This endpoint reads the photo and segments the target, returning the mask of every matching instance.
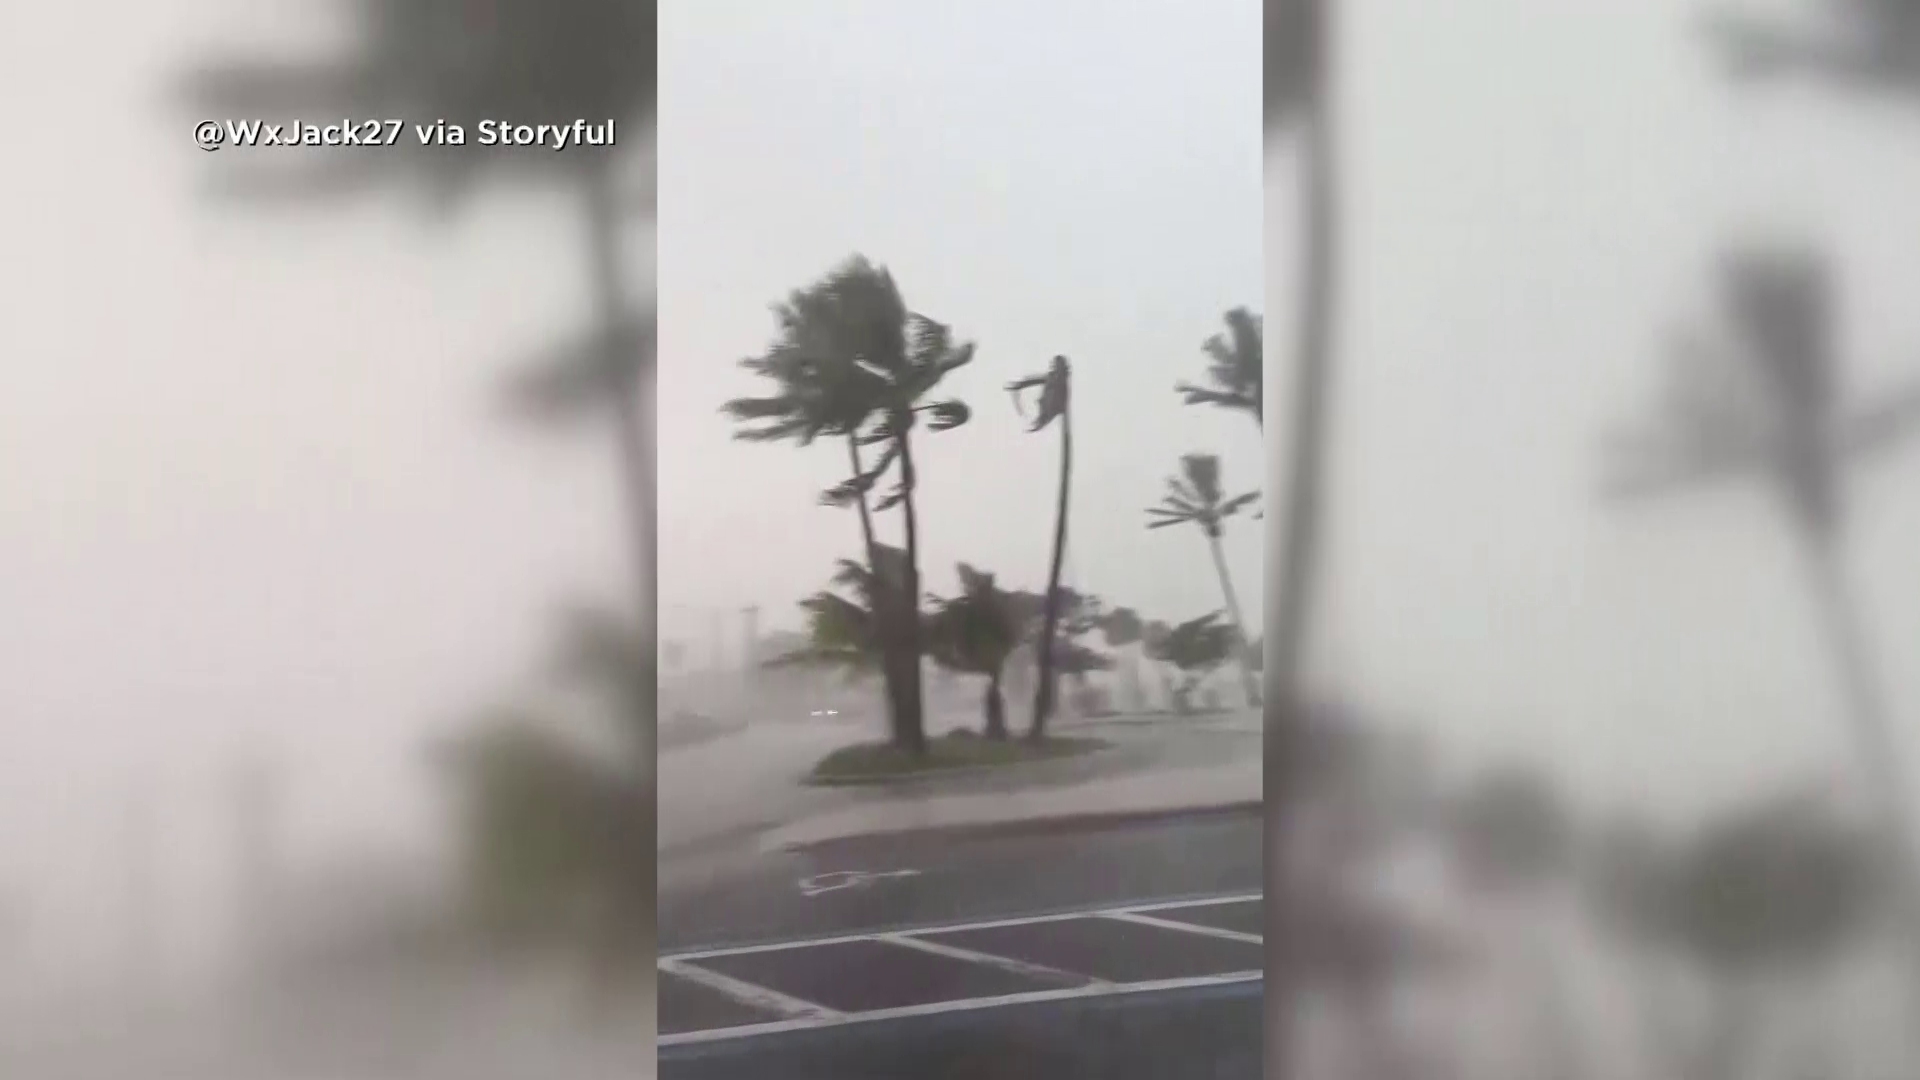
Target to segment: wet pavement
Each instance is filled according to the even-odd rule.
[[[1086,911],[984,920],[921,930],[883,930],[825,938],[685,951],[661,960],[658,990],[661,1077],[1059,1077],[1258,1076],[1262,939],[1232,926],[1258,925],[1259,894],[1130,904]]]
[[[670,951],[717,944],[768,941],[1107,906],[1132,900],[1257,892],[1261,888],[1263,824],[1256,812],[1198,814],[1119,827],[966,838],[914,835],[879,836],[764,856],[742,870],[688,886],[661,890],[658,920],[660,949]]]

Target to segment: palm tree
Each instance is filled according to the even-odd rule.
[[[1289,733],[1298,725],[1303,707],[1296,690],[1310,615],[1324,505],[1329,408],[1332,385],[1338,279],[1339,186],[1331,59],[1335,53],[1335,5],[1329,0],[1267,0],[1265,26],[1265,100],[1268,131],[1291,129],[1297,134],[1304,232],[1302,288],[1284,470],[1287,478],[1279,578],[1273,596],[1276,664],[1269,673],[1286,712],[1265,743],[1274,774],[1288,773]],[[1269,1010],[1270,1060],[1286,1060],[1284,988]]]
[[[1148,639],[1149,656],[1177,669],[1180,677],[1170,690],[1174,712],[1185,714],[1190,710],[1191,696],[1194,689],[1233,655],[1237,638],[1231,626],[1220,622],[1218,613],[1211,613],[1168,628],[1164,636],[1155,636]]]
[[[898,507],[902,514],[904,549],[899,587],[888,591],[884,611],[890,613],[889,654],[898,665],[899,693],[905,719],[901,726],[907,748],[917,754],[925,751],[919,607],[919,537],[917,508],[918,473],[911,436],[923,414],[930,430],[941,433],[968,422],[971,410],[959,399],[924,401],[950,373],[973,361],[974,345],[954,342],[950,327],[907,310],[890,273],[880,267],[868,273],[841,278],[837,299],[846,320],[842,328],[856,364],[878,380],[879,405],[870,429],[860,437],[861,444],[882,446],[880,459],[864,472],[831,489],[823,498],[833,505],[845,505],[868,493],[897,466],[893,487],[873,508],[876,513]]]
[[[1236,639],[1235,652],[1239,655],[1248,705],[1258,706],[1261,700],[1241,611],[1220,542],[1225,522],[1260,498],[1258,492],[1248,492],[1228,498],[1222,493],[1220,460],[1215,455],[1195,453],[1182,456],[1182,475],[1168,478],[1168,493],[1158,506],[1148,508],[1150,529],[1189,524],[1197,526],[1207,539]]]
[[[857,481],[868,473],[862,450],[862,431],[881,404],[882,381],[859,363],[858,342],[851,339],[852,316],[843,301],[861,287],[892,288],[866,259],[855,256],[807,289],[796,291],[788,301],[773,308],[779,334],[765,355],[743,359],[739,366],[773,384],[770,394],[732,399],[721,410],[740,425],[734,437],[753,442],[789,441],[804,447],[823,437],[843,440],[847,456],[849,481]],[[869,570],[876,575],[881,559],[867,486],[860,486],[847,499],[836,490],[824,499],[831,504],[849,501],[858,511],[863,550]],[[887,701],[895,732],[901,732],[906,710],[901,698],[902,664],[896,661],[882,665]]]
[[[1731,334],[1688,333],[1673,356],[1675,380],[1664,410],[1648,429],[1618,441],[1605,493],[1613,502],[1634,503],[1757,474],[1774,488],[1801,543],[1822,628],[1838,669],[1861,762],[1873,773],[1890,834],[1904,838],[1900,849],[1911,854],[1907,783],[1858,610],[1843,571],[1843,466],[1884,455],[1920,427],[1920,386],[1861,407],[1841,403],[1832,347],[1826,267],[1819,254],[1796,247],[1752,246],[1733,250],[1722,265],[1723,303]]]
[[[955,598],[932,597],[932,609],[927,621],[928,650],[937,663],[948,670],[985,676],[988,681],[983,700],[986,738],[1003,741],[1008,737],[1002,681],[1006,663],[1019,642],[1019,627],[1006,593],[998,588],[994,576],[963,563],[957,566],[962,592]]]
[[[1703,1039],[1687,1053],[1692,1074],[1707,1080],[1721,1080],[1749,1074],[1765,1001],[1759,997],[1766,985],[1785,986],[1817,978],[1869,929],[1889,898],[1881,853],[1865,833],[1838,818],[1830,808],[1797,792],[1712,821],[1674,860],[1668,872],[1664,916],[1654,924],[1666,946],[1687,958],[1715,986],[1718,1006]],[[1817,1044],[1794,1048],[1821,1058],[1830,1048]]]
[[[1235,308],[1226,313],[1227,333],[1213,335],[1202,345],[1211,362],[1207,374],[1211,387],[1182,382],[1175,387],[1186,405],[1201,404],[1250,413],[1263,428],[1264,364],[1262,318],[1245,308]]]
[[[1055,355],[1045,373],[1026,377],[1008,384],[1017,410],[1023,414],[1022,393],[1038,389],[1038,399],[1029,432],[1039,432],[1058,418],[1060,425],[1060,458],[1056,516],[1041,638],[1042,647],[1037,650],[1039,669],[1029,737],[1037,741],[1043,737],[1045,725],[1055,705],[1055,642],[1061,606],[1060,587],[1067,543],[1072,465],[1071,372],[1069,360],[1063,355]]]
[[[1293,775],[1296,733],[1305,725],[1307,706],[1299,685],[1308,632],[1324,515],[1339,276],[1339,184],[1332,74],[1336,45],[1334,0],[1265,0],[1264,91],[1267,130],[1295,129],[1300,160],[1303,241],[1296,343],[1285,456],[1275,460],[1274,475],[1287,475],[1279,563],[1265,624],[1275,637],[1274,664],[1266,670],[1270,698],[1277,699],[1279,712],[1268,711],[1263,747],[1267,776]],[[1292,1026],[1296,1009],[1290,962],[1295,937],[1284,924],[1285,898],[1292,894],[1283,858],[1267,858],[1266,887],[1274,915],[1265,1015],[1265,1059],[1289,1075],[1293,1060]],[[1271,835],[1287,833],[1288,808],[1277,803],[1268,822]]]
[[[852,476],[821,496],[828,505],[860,507],[871,569],[886,586],[875,598],[887,631],[883,637],[896,739],[915,754],[925,750],[918,613],[920,543],[916,503],[918,476],[911,436],[922,415],[936,433],[958,427],[971,417],[966,404],[957,400],[925,401],[949,373],[971,362],[975,346],[954,341],[950,327],[908,310],[891,272],[855,255],[792,302],[795,327],[766,358],[748,362],[748,369],[772,376],[785,393],[729,403],[726,410],[737,418],[769,421],[749,437],[799,440],[804,433],[848,436]],[[905,557],[887,567],[900,573],[898,583],[880,574],[871,515],[898,507],[902,512]],[[896,476],[892,489],[869,507],[868,494],[892,473]],[[880,458],[870,465],[859,456],[861,446],[881,446]]]
[[[839,560],[830,583],[851,594],[851,598],[831,590],[823,590],[799,602],[807,617],[806,645],[768,661],[765,666],[775,668],[799,666],[840,670],[850,680],[862,679],[886,670],[889,632],[884,607],[894,592],[884,581],[899,574],[906,555],[901,549],[878,544],[875,552],[883,567],[879,575],[866,565],[852,560]],[[909,742],[898,729],[903,717],[889,713],[896,742]]]

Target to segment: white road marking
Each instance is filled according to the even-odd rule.
[[[1093,985],[940,1002],[821,1017],[787,1019],[727,1028],[658,1035],[656,1046],[665,1047],[710,1042],[754,1036],[988,1009],[998,1007],[1116,996],[1157,991],[1172,991],[1234,985],[1262,981],[1263,972],[1256,970],[1137,983]]]
[[[663,958],[658,963],[659,971],[702,985],[745,1005],[795,1019],[830,1020],[844,1015],[832,1009],[684,962],[678,958]]]
[[[837,890],[865,886],[882,879],[916,876],[921,872],[912,868],[903,870],[872,872],[864,871],[843,871],[831,872],[801,879],[796,883],[798,891],[806,898]]]
[[[915,949],[935,955],[995,968],[1021,976],[1045,982],[1063,980],[1078,984],[1097,984],[1108,987],[1113,984],[1086,975],[997,955],[926,940],[905,934],[895,933],[882,935],[876,939],[890,944]]]
[[[1111,912],[1096,917],[1114,921],[1119,921],[1178,932],[1194,934],[1259,945],[1263,943],[1263,937],[1256,934],[1159,918],[1134,912]]]
[[[668,954],[672,960],[693,961],[723,956],[754,954],[873,940],[885,933],[928,935],[969,930],[1032,925],[1125,913],[1134,914],[1253,902],[1262,900],[1262,892],[1122,905],[1107,908],[889,930],[884,932],[867,932],[751,945],[731,946],[692,950]]]

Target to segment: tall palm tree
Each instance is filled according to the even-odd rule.
[[[1227,333],[1214,335],[1204,342],[1203,348],[1210,360],[1207,376],[1212,386],[1203,386],[1182,382],[1175,387],[1186,405],[1200,404],[1249,413],[1263,427],[1264,368],[1262,318],[1245,308],[1235,308],[1226,313]]]
[[[961,563],[957,569],[961,585],[961,594],[952,598],[932,597],[932,608],[927,621],[929,651],[935,661],[948,670],[985,676],[987,681],[983,702],[986,738],[1004,741],[1008,736],[1002,681],[1006,663],[1019,642],[1019,625],[1006,593],[997,586],[994,575]]]
[[[779,333],[766,354],[741,360],[740,367],[772,383],[772,391],[762,396],[736,398],[723,405],[723,412],[741,425],[734,437],[753,442],[789,441],[804,447],[823,437],[841,439],[847,455],[849,481],[858,481],[868,473],[862,447],[863,430],[882,403],[883,381],[859,363],[858,342],[850,339],[850,316],[842,302],[864,283],[873,288],[892,287],[866,259],[857,256],[840,265],[814,286],[795,292],[788,301],[773,307]],[[880,581],[881,546],[876,539],[868,485],[852,489],[850,500],[836,489],[825,501],[848,502],[858,510],[863,552],[870,572]],[[896,660],[882,666],[893,731],[901,732],[906,710],[901,698],[903,665]]]
[[[1685,334],[1673,358],[1675,379],[1664,409],[1643,432],[1629,433],[1616,444],[1605,494],[1616,503],[1636,503],[1756,475],[1778,494],[1805,555],[1818,616],[1837,667],[1861,763],[1871,772],[1891,835],[1910,839],[1912,826],[1907,782],[1859,612],[1843,571],[1843,466],[1882,456],[1920,429],[1920,385],[1863,406],[1842,402],[1833,348],[1827,268],[1820,254],[1797,246],[1751,245],[1731,250],[1722,266],[1722,308],[1731,332]],[[1911,860],[1911,843],[1900,845]]]
[[[1206,537],[1236,640],[1234,651],[1239,658],[1248,705],[1257,707],[1262,701],[1239,602],[1225,561],[1221,541],[1225,522],[1256,501],[1260,495],[1253,491],[1226,498],[1222,489],[1220,460],[1216,455],[1195,453],[1182,456],[1182,473],[1167,480],[1168,493],[1159,505],[1148,508],[1149,530],[1180,525],[1195,525]]]
[[[891,473],[893,488],[874,505],[875,513],[900,508],[904,543],[898,588],[888,591],[892,601],[884,607],[892,616],[888,641],[899,670],[899,694],[906,721],[902,726],[908,749],[918,754],[925,750],[921,630],[918,613],[920,537],[917,508],[919,473],[911,437],[923,416],[930,431],[941,432],[961,426],[971,418],[970,408],[957,399],[925,400],[950,373],[973,361],[974,345],[954,342],[950,327],[906,310],[891,275],[882,267],[873,276],[847,281],[841,301],[848,307],[857,363],[880,380],[880,404],[871,427],[859,440],[864,444],[882,446],[880,457],[867,471],[830,490],[824,498],[840,506],[869,492]]]
[[[1022,395],[1029,390],[1038,390],[1038,399],[1029,432],[1039,432],[1058,419],[1060,435],[1059,479],[1055,523],[1040,644],[1037,650],[1039,669],[1029,736],[1036,741],[1044,737],[1045,726],[1056,703],[1055,669],[1057,632],[1061,608],[1060,581],[1064,567],[1068,530],[1073,449],[1071,419],[1071,367],[1065,355],[1055,355],[1045,373],[1028,376],[1007,385],[1017,410],[1023,414]]]
[[[1279,706],[1267,712],[1263,753],[1268,777],[1294,776],[1297,735],[1308,721],[1299,682],[1306,647],[1323,522],[1338,300],[1340,199],[1334,102],[1335,0],[1265,0],[1264,93],[1267,131],[1294,130],[1300,169],[1300,207],[1304,236],[1289,426],[1284,445],[1276,441],[1273,474],[1286,476],[1278,575],[1271,591],[1266,625],[1273,638],[1273,663],[1267,667],[1268,697]],[[1266,891],[1272,907],[1264,1033],[1266,1060],[1284,1076],[1293,1065],[1292,1023],[1297,1009],[1291,964],[1296,934],[1287,923],[1288,859],[1272,854],[1266,859]],[[1270,812],[1268,833],[1282,846],[1288,843],[1288,808],[1277,799]]]
[[[949,374],[972,361],[974,345],[954,342],[950,327],[909,310],[889,270],[855,255],[789,304],[794,325],[766,357],[746,362],[749,369],[773,377],[783,392],[762,399],[740,399],[725,408],[735,418],[767,421],[748,437],[805,441],[823,433],[849,438],[850,478],[822,494],[828,505],[859,507],[871,568],[885,584],[877,609],[890,629],[883,636],[897,740],[916,753],[925,750],[918,599],[920,543],[916,499],[919,478],[911,437],[922,416],[936,433],[958,427],[971,417],[966,404],[957,400],[925,401]],[[897,583],[880,575],[871,515],[898,507],[902,513],[905,558],[889,567],[901,575]],[[894,476],[892,489],[869,506],[869,494],[886,478]],[[868,464],[859,451],[868,445],[881,447],[879,459]]]

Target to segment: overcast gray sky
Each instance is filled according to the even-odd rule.
[[[958,559],[998,572],[1008,586],[1043,587],[1051,548],[1057,433],[1027,436],[1003,386],[1063,352],[1073,360],[1076,451],[1069,582],[1160,619],[1187,619],[1222,606],[1214,571],[1196,530],[1146,532],[1144,514],[1185,451],[1220,453],[1231,489],[1259,489],[1265,462],[1251,418],[1181,407],[1172,385],[1205,369],[1201,346],[1231,306],[1261,307],[1262,280],[1259,9],[1251,3],[1218,4],[1196,19],[1170,1],[1128,4],[995,2],[958,8],[837,0],[826,4],[668,4],[661,15],[660,353],[662,633],[707,634],[691,611],[764,602],[768,624],[799,625],[794,600],[824,585],[834,559],[858,554],[856,515],[817,506],[818,491],[846,477],[844,449],[737,444],[717,408],[728,397],[765,391],[734,362],[764,350],[774,331],[768,307],[857,251],[893,269],[909,304],[978,344],[977,359],[947,389],[975,407],[967,427],[921,438],[923,572],[928,588],[950,592]],[[1229,564],[1253,618],[1262,573],[1259,524],[1246,520],[1228,534]]]
[[[557,197],[491,195],[441,229],[396,197],[315,213],[244,214],[194,197],[211,164],[158,95],[188,60],[209,48],[315,34],[274,6],[176,2],[99,16],[72,6],[30,5],[8,15],[9,39],[41,43],[0,75],[14,131],[46,131],[56,104],[77,133],[33,148],[0,181],[10,213],[10,315],[0,326],[0,726],[0,866],[39,876],[64,901],[101,909],[112,890],[111,801],[133,771],[174,792],[169,835],[215,835],[219,755],[249,737],[295,756],[303,842],[337,846],[421,819],[429,803],[414,750],[427,732],[519,682],[541,646],[551,605],[572,595],[623,597],[620,522],[607,452],[593,434],[553,443],[505,427],[491,409],[501,373],[588,318],[578,221]],[[1920,246],[1920,118],[1791,92],[1741,101],[1721,87],[1689,31],[1692,6],[1663,0],[1374,0],[1350,5],[1342,112],[1351,193],[1327,671],[1359,700],[1420,719],[1462,746],[1550,756],[1589,791],[1680,806],[1766,771],[1839,756],[1829,672],[1812,638],[1792,552],[1760,497],[1740,494],[1614,521],[1591,504],[1595,438],[1649,388],[1664,326],[1698,302],[1713,246],[1735,226],[1773,219],[1829,239],[1844,275],[1845,352],[1858,387],[1920,366],[1920,311],[1909,302]],[[893,267],[911,304],[980,346],[951,388],[977,407],[971,426],[923,441],[928,587],[945,588],[958,558],[1034,587],[1046,568],[1054,441],[1023,434],[1000,385],[1062,351],[1076,360],[1079,454],[1070,582],[1167,619],[1209,610],[1218,595],[1198,537],[1140,529],[1141,513],[1182,451],[1221,452],[1232,487],[1262,484],[1260,442],[1248,419],[1178,406],[1170,386],[1201,369],[1199,346],[1229,306],[1264,304],[1283,371],[1293,234],[1284,148],[1265,159],[1278,199],[1262,223],[1256,97],[1258,16],[1249,2],[1006,3],[968,5],[674,3],[662,14],[659,268],[662,630],[697,634],[703,609],[760,602],[776,626],[858,541],[853,519],[813,504],[839,473],[836,453],[733,444],[717,405],[754,388],[731,365],[768,341],[767,305],[857,250]],[[1914,450],[1862,483],[1854,562],[1903,716],[1920,709],[1920,512]],[[1232,570],[1249,597],[1262,585],[1254,530],[1230,538]]]

